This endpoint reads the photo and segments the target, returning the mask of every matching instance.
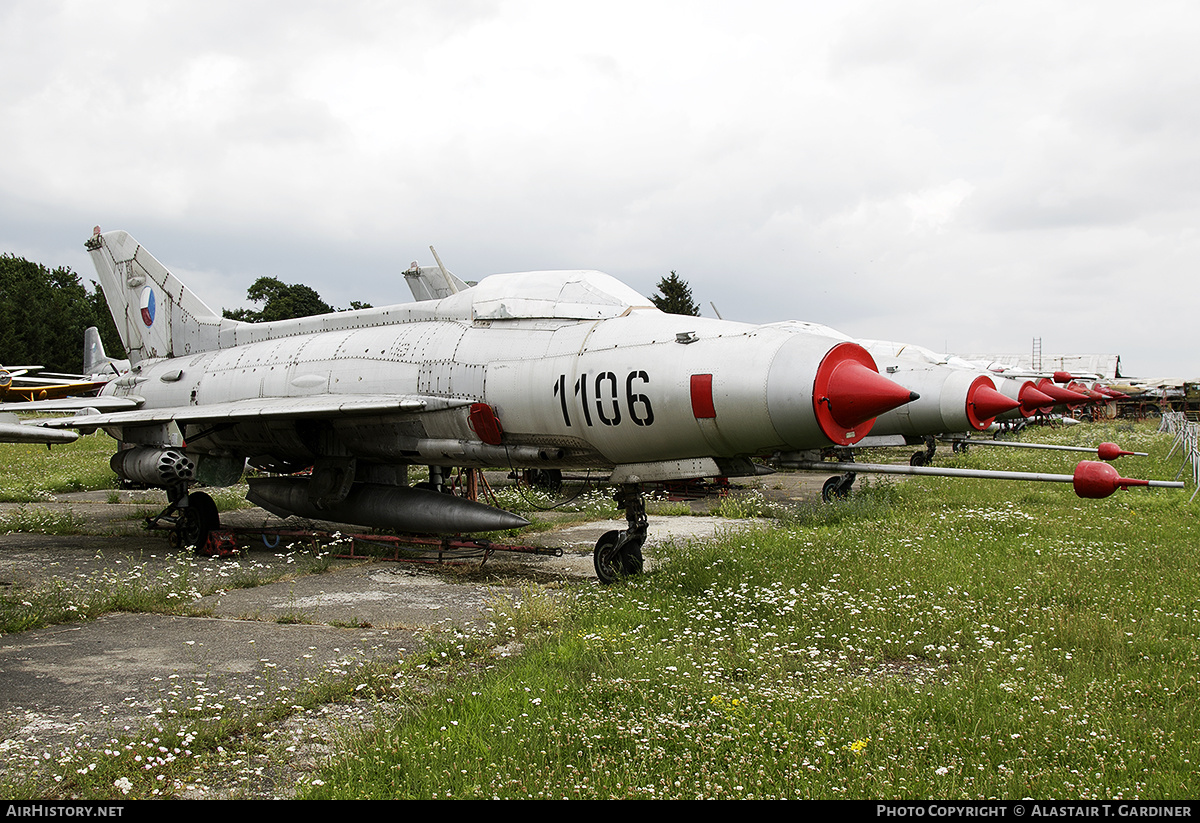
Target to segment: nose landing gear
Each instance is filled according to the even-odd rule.
[[[602,583],[609,584],[625,577],[642,573],[644,564],[642,550],[647,534],[648,527],[644,499],[639,484],[623,484],[615,496],[616,503],[624,509],[628,525],[626,530],[615,530],[607,532],[598,540],[594,550],[594,564],[597,575]]]

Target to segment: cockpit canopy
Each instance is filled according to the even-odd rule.
[[[493,275],[485,278],[477,285],[447,300],[470,299],[474,320],[487,320],[539,318],[574,319],[600,319],[620,316],[631,308],[653,308],[650,300],[609,275],[596,270],[529,272]]]

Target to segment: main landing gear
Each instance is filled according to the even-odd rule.
[[[220,527],[219,514],[214,500],[206,493],[197,491],[188,493],[186,486],[167,489],[171,502],[162,512],[146,520],[148,528],[160,528],[164,525],[172,530],[168,540],[173,548],[192,546],[198,549],[204,546],[210,533]]]
[[[624,508],[628,525],[627,530],[609,531],[598,540],[594,550],[594,565],[599,580],[606,585],[625,577],[642,573],[644,564],[642,550],[647,535],[648,525],[644,500],[639,484],[622,484],[614,498],[619,506]]]

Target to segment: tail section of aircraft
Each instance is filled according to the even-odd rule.
[[[414,299],[419,302],[442,299],[470,287],[465,283],[443,267],[422,267],[414,261],[404,275]]]
[[[101,373],[107,371],[108,365],[112,361],[107,356],[97,327],[91,326],[86,329],[84,335],[84,373],[90,375]]]
[[[85,245],[93,261],[110,311],[131,361],[135,363],[145,359],[185,356],[217,348],[221,318],[124,231],[100,232],[98,226]]]
[[[84,335],[84,374],[90,376],[104,375],[110,378],[121,374],[129,370],[130,364],[128,360],[115,359],[107,356],[98,328],[93,326],[86,329]]]

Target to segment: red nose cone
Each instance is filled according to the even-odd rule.
[[[1116,469],[1109,464],[1092,461],[1082,461],[1077,466],[1073,476],[1073,486],[1077,495],[1082,498],[1097,499],[1108,497],[1118,488],[1126,488],[1131,485],[1149,486],[1148,481],[1120,477]]]
[[[814,385],[813,402],[819,425],[824,433],[835,443],[847,445],[857,442],[867,435],[878,415],[917,399],[919,395],[880,375],[873,359],[866,350],[854,343],[840,343],[828,352],[819,367]]]
[[[1053,398],[1034,387],[1033,383],[1026,383],[1019,392],[1020,411],[1023,416],[1028,417],[1032,415],[1041,408],[1051,409],[1055,402]]]
[[[1053,373],[1053,382],[1061,384],[1067,384],[1073,380],[1073,376],[1071,373],[1063,371],[1057,371]]]
[[[919,395],[878,374],[875,370],[856,362],[845,362],[836,367],[831,375],[826,392],[832,416],[842,426],[855,427],[875,418],[880,414],[918,399]]]
[[[995,389],[990,379],[982,375],[970,384],[967,395],[966,410],[969,421],[974,428],[981,431],[991,425],[997,415],[1018,408],[1020,403],[1005,396]]]
[[[1071,407],[1079,406],[1086,403],[1088,399],[1086,396],[1055,385],[1048,380],[1044,379],[1037,384],[1038,390],[1053,398],[1056,403],[1063,403]]]
[[[1094,402],[1104,401],[1104,396],[1088,388],[1085,384],[1078,381],[1072,381],[1065,386],[1069,390],[1081,394],[1087,397],[1089,401]]]
[[[1117,445],[1113,443],[1101,443],[1097,450],[1098,455],[1102,461],[1110,461],[1122,456],[1126,456],[1133,455],[1133,452],[1123,450]]]

